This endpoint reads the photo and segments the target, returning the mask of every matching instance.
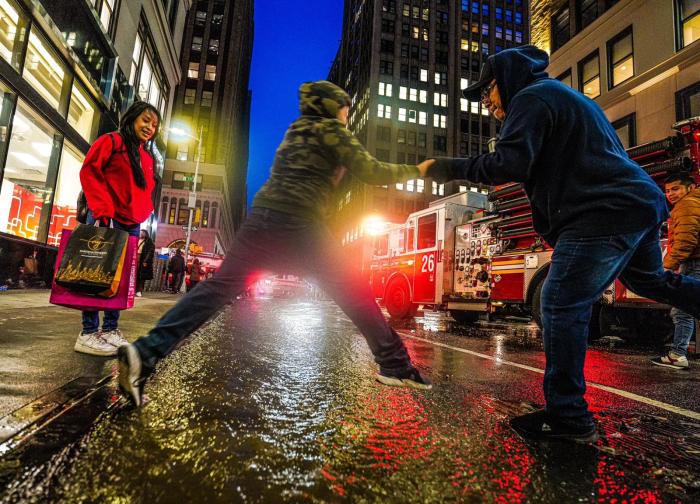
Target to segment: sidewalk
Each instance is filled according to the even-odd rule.
[[[75,352],[73,347],[81,326],[80,312],[75,310],[49,304],[49,290],[28,290],[0,292],[0,394],[0,440],[8,436],[8,429],[15,430],[17,426],[8,425],[8,415],[19,408],[42,398],[22,413],[21,417],[32,416],[40,409],[49,407],[48,403],[62,400],[47,393],[59,390],[86,389],[95,384],[110,373],[114,364],[114,359],[91,356]],[[128,340],[132,341],[145,333],[169,307],[181,296],[157,292],[146,292],[142,298],[136,298],[135,307],[123,313],[120,319],[120,328]]]

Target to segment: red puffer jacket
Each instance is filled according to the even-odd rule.
[[[94,142],[87,154],[80,172],[80,180],[90,209],[96,219],[110,218],[127,225],[139,224],[146,220],[153,210],[152,193],[155,186],[152,156],[141,146],[139,150],[142,167],[147,185],[144,189],[136,185],[127,151],[119,133],[104,134]]]

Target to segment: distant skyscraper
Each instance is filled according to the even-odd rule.
[[[348,125],[373,155],[384,161],[413,164],[434,156],[469,156],[487,151],[487,140],[497,134],[498,126],[479,103],[470,103],[461,97],[461,90],[478,78],[482,64],[488,55],[528,42],[528,3],[521,0],[494,1],[440,0],[345,0],[342,42],[328,78],[347,89],[353,100]],[[426,207],[430,201],[458,191],[481,190],[466,183],[453,182],[444,186],[427,179],[418,179],[386,187],[370,187],[356,180],[347,180],[335,206],[334,225],[346,245],[363,235],[362,220],[369,214],[377,214],[386,220],[403,221],[410,212]]]
[[[181,59],[183,80],[176,92],[173,114],[173,125],[188,130],[194,137],[202,128],[203,138],[197,187],[198,194],[194,216],[194,225],[197,229],[192,235],[193,242],[208,252],[224,253],[230,244],[234,233],[245,215],[250,97],[249,82],[253,35],[253,0],[198,0],[189,13],[185,29]],[[171,133],[168,143],[163,195],[160,204],[160,222],[157,247],[178,247],[184,245],[185,234],[182,228],[189,222],[188,193],[192,186],[197,152],[197,142],[191,138],[179,138]]]

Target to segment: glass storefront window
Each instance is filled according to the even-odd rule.
[[[138,70],[138,66],[141,55],[142,43],[141,35],[137,35],[132,55],[131,69],[130,71],[129,84],[134,85],[136,77]]]
[[[64,142],[53,204],[49,230],[48,245],[59,246],[61,232],[64,228],[73,229],[76,224],[77,200],[81,187],[79,175],[85,156],[76,148],[69,143]]]
[[[151,63],[146,56],[143,60],[142,66],[139,78],[138,90],[138,94],[145,100],[148,96],[149,86],[151,81],[152,75],[152,67]]]
[[[19,59],[26,30],[26,21],[15,6],[13,2],[6,0],[0,0],[0,55],[17,70],[19,70]]]
[[[32,30],[29,37],[29,43],[23,72],[23,76],[43,98],[47,100],[54,108],[58,108],[66,72],[59,60],[48,48],[48,45]]]
[[[72,89],[68,117],[68,123],[77,130],[86,141],[90,142],[92,139],[92,133],[96,111],[94,104],[82,87],[81,87],[74,82]]]
[[[49,181],[51,155],[54,148],[54,130],[23,101],[19,99],[12,125],[12,131],[0,194],[0,230],[16,236],[34,240],[39,239],[39,232],[44,210],[44,202],[51,202],[53,181]]]

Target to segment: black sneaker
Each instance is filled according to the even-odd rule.
[[[549,440],[562,440],[573,441],[581,443],[592,443],[598,440],[599,438],[595,425],[588,427],[578,427],[563,423],[558,419],[550,415],[544,410],[539,410],[531,413],[512,418],[510,422],[511,427],[522,436],[530,439]]]
[[[132,344],[120,346],[117,350],[118,365],[119,369],[118,378],[119,386],[125,395],[131,398],[136,406],[141,406],[143,395],[143,387],[146,377],[140,355],[136,347]]]
[[[416,368],[411,368],[407,371],[395,374],[391,374],[387,371],[380,371],[376,376],[376,380],[384,385],[402,387],[407,387],[417,389],[428,390],[432,389],[432,382],[422,376]]]

